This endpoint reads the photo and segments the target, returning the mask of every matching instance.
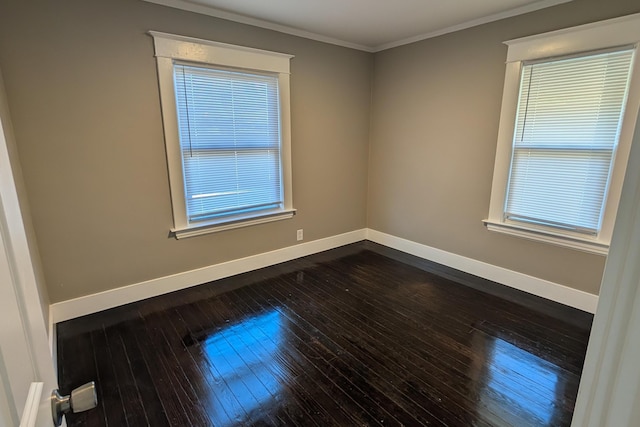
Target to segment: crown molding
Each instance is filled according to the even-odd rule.
[[[212,7],[194,3],[186,0],[142,0],[147,2],[210,16],[279,32],[304,38],[366,52],[373,53],[439,36],[511,17],[535,11],[560,4],[567,3],[574,0],[543,0],[530,4],[455,25],[376,46],[368,46],[339,39],[285,25],[278,24],[268,21],[222,10]]]
[[[459,24],[447,27],[434,31],[418,35],[392,42],[379,45],[372,50],[377,52],[428,39],[455,32],[496,21],[531,12],[573,1],[574,0],[543,0],[538,2],[512,9],[503,12],[472,20]]]
[[[238,14],[198,4],[183,0],[143,0],[143,1],[169,7],[197,13],[214,17],[283,33],[313,40],[321,42],[372,53],[375,48],[368,46],[349,42],[296,28]]]

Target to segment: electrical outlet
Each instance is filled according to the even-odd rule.
[[[297,240],[298,241],[304,240],[303,239],[303,229],[299,229],[298,231],[297,229],[297,236],[296,234]]]

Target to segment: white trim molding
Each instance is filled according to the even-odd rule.
[[[637,51],[640,44],[640,13],[620,17],[503,42],[508,46],[507,59],[491,193],[488,218],[483,220],[489,230],[606,256],[608,251],[621,193],[623,181],[637,117],[636,113],[640,105],[640,55]],[[634,47],[628,91],[624,106],[617,144],[614,149],[607,191],[604,201],[601,227],[593,237],[576,232],[532,222],[527,223],[512,221],[505,217],[505,205],[511,172],[514,136],[522,71],[526,62],[576,55],[623,47]]]
[[[366,239],[419,257],[431,261],[513,288],[591,313],[595,312],[598,300],[598,296],[549,281],[490,264],[425,245],[412,241],[380,232],[368,228]]]
[[[52,304],[50,308],[53,318],[56,323],[160,295],[206,283],[250,271],[299,258],[360,241],[366,239],[366,228],[304,243],[260,254],[154,279],[110,290]]]
[[[171,231],[176,238],[192,237],[210,233],[292,218],[294,214],[292,190],[290,94],[290,61],[295,56],[287,54],[154,31],[147,31],[153,38],[157,67],[165,143],[174,226]],[[180,132],[174,70],[175,61],[180,61],[207,66],[227,68],[262,74],[267,73],[275,78],[278,116],[273,116],[279,133],[278,137],[279,153],[278,164],[281,171],[281,198],[278,206],[267,210],[254,210],[250,213],[235,212],[219,218],[204,220],[193,220],[187,215],[186,186],[188,179],[183,162],[183,151],[180,139]]]
[[[211,64],[229,67],[257,70],[278,73],[290,73],[290,60],[295,56],[287,54],[207,40],[155,31],[147,31],[154,38],[155,57]]]
[[[154,279],[106,291],[52,304],[50,308],[52,322],[56,323],[168,293],[306,256],[364,240],[368,240],[431,261],[516,289],[592,313],[595,312],[598,296],[545,280],[445,251],[371,229],[362,229],[342,234],[218,264]]]
[[[268,214],[257,216],[251,216],[250,219],[242,219],[238,221],[223,223],[214,227],[207,225],[193,227],[182,229],[173,229],[171,230],[177,239],[181,239],[191,237],[207,234],[214,232],[218,232],[249,226],[267,223],[291,218],[295,215],[296,211],[295,209],[291,209],[268,215]]]
[[[374,48],[367,46],[338,39],[307,31],[296,28],[238,14],[217,9],[213,7],[195,3],[184,0],[142,0],[150,3],[210,16],[230,21],[253,26],[312,40],[367,52],[375,52]],[[567,2],[573,0],[563,0]]]
[[[32,382],[29,388],[28,395],[26,400],[19,427],[34,427],[38,420],[39,408],[43,390],[44,382]],[[48,422],[52,422],[50,418]]]
[[[488,230],[532,240],[583,251],[583,252],[607,256],[609,245],[598,243],[594,240],[589,240],[588,237],[578,236],[567,236],[559,237],[555,234],[514,224],[496,222],[492,222],[484,219],[484,223]]]
[[[219,9],[214,7],[185,0],[143,0],[147,2],[214,17],[270,30],[299,37],[362,51],[373,53],[416,42],[454,32],[519,15],[569,2],[574,0],[542,0],[502,12],[463,22],[459,24],[449,26],[433,31],[416,35],[398,40],[392,41],[375,46],[363,45],[292,27]]]
[[[546,8],[569,2],[574,0],[544,0],[533,3],[484,17],[464,22],[463,23],[447,27],[434,31],[391,42],[380,45],[373,48],[373,52],[377,52],[424,40],[455,32],[482,25],[496,21],[532,12]]]
[[[507,62],[526,61],[563,56],[589,51],[595,51],[609,48],[636,44],[640,39],[640,13],[620,17],[544,33],[511,40],[503,42],[508,46]]]

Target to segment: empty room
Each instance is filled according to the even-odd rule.
[[[640,2],[636,0],[345,1],[105,0],[0,0],[0,382],[0,426],[517,426],[630,427],[640,425],[640,143]]]

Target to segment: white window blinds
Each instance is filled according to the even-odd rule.
[[[610,174],[618,139],[628,87],[633,50],[622,50],[577,57],[525,64],[523,67],[513,144],[511,170],[505,205],[505,219],[526,222],[596,235],[600,228]]]
[[[283,204],[283,195],[281,172],[278,75],[256,74],[175,63],[174,68],[174,81],[178,118],[179,135],[183,166],[187,217],[189,222],[194,222],[281,208]]]

